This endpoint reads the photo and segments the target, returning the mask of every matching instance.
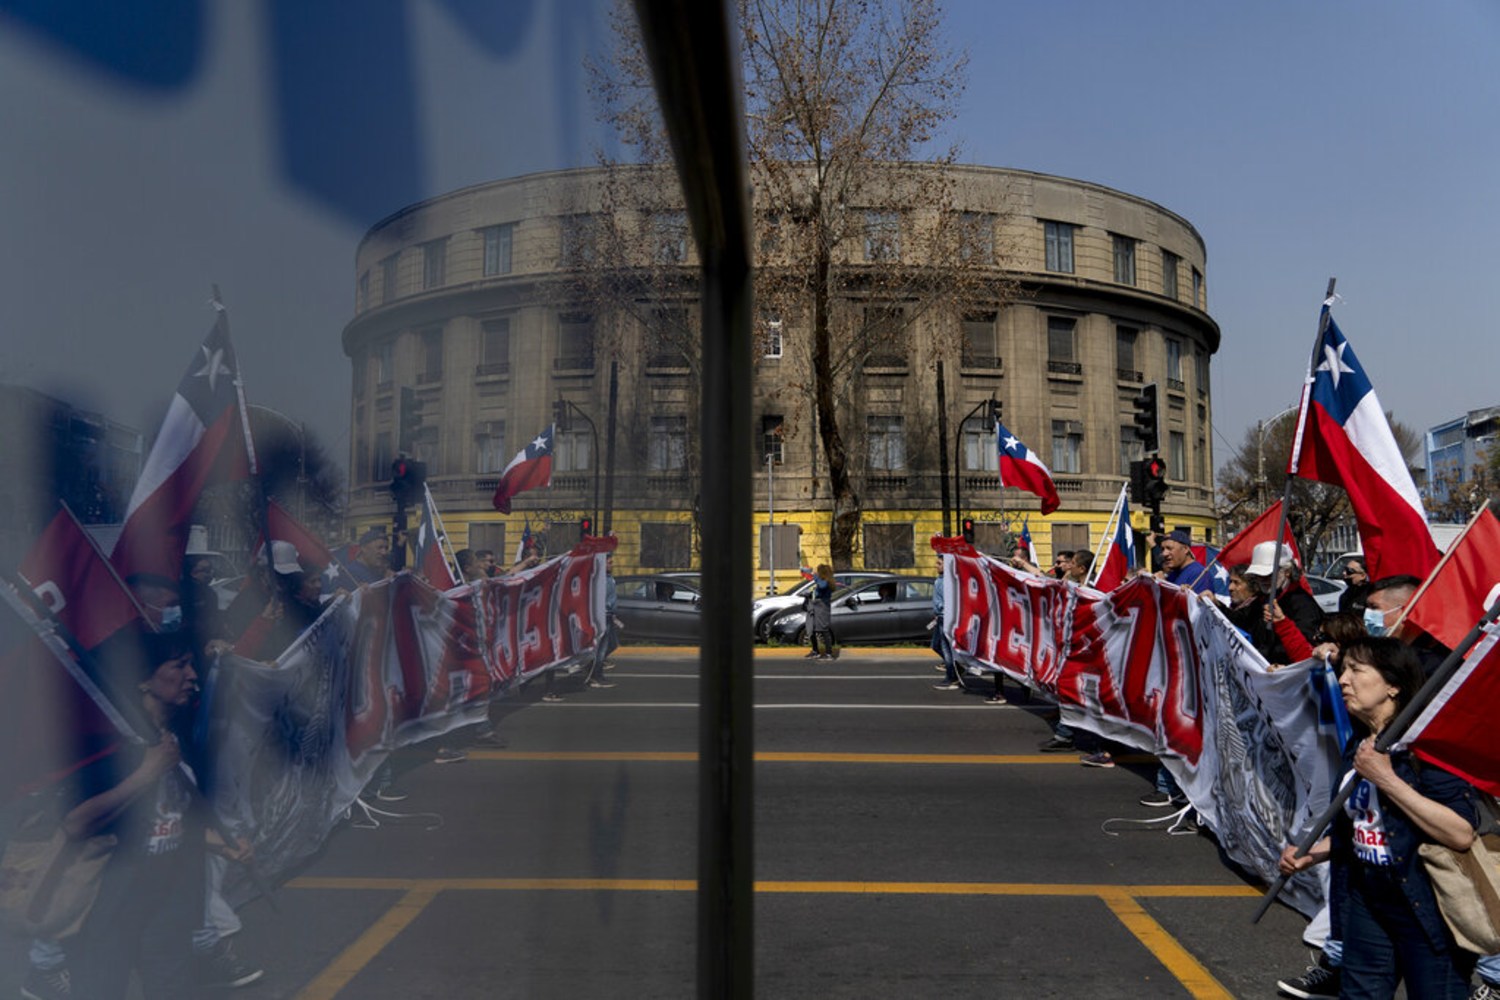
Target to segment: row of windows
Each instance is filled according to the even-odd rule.
[[[512,273],[515,223],[507,223],[480,228],[477,232],[482,242],[482,276],[487,277],[501,276]],[[425,291],[443,287],[447,282],[448,238],[444,237],[419,244],[417,248],[421,255],[421,270],[419,290]],[[386,304],[398,297],[400,251],[379,260],[376,266],[380,276],[380,304]],[[357,286],[357,309],[362,312],[372,305],[371,273],[367,270],[360,274]]]
[[[1075,274],[1074,244],[1076,232],[1079,227],[1071,223],[1043,221],[1045,267],[1048,272]],[[1137,251],[1140,241],[1132,237],[1111,233],[1113,264],[1113,278],[1116,283],[1137,286]],[[1176,301],[1180,297],[1179,280],[1180,256],[1161,247],[1161,294]],[[1191,305],[1203,309],[1203,275],[1197,267],[1191,267]]]

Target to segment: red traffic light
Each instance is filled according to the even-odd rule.
[[[961,531],[963,539],[970,544],[973,544],[975,537],[975,521],[971,518],[963,518],[961,524]]]
[[[1166,463],[1161,457],[1154,457],[1148,460],[1146,469],[1149,477],[1155,479],[1163,479],[1166,475]]]

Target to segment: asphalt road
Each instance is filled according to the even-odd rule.
[[[1271,997],[1276,978],[1306,965],[1299,916],[1279,905],[1252,926],[1258,891],[1225,866],[1211,837],[1109,824],[1158,816],[1135,801],[1148,789],[1155,762],[1142,756],[1109,770],[1078,767],[1077,756],[1035,753],[1048,731],[1040,704],[986,705],[980,695],[934,690],[933,654],[915,650],[850,651],[838,661],[806,661],[788,652],[764,651],[756,662],[756,995],[768,998],[891,997]],[[398,754],[399,784],[409,794],[376,829],[339,828],[316,861],[278,892],[276,912],[261,900],[246,906],[239,949],[268,971],[244,996],[265,998],[682,997],[694,996],[696,651],[627,649],[618,654],[612,690],[566,690],[560,703],[542,703],[538,684],[495,710],[508,747],[471,751],[463,763],[436,765],[429,745]],[[20,945],[6,939],[4,991],[20,979]]]

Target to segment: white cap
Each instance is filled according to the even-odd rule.
[[[299,562],[299,555],[295,546],[289,542],[277,540],[271,542],[272,567],[277,574],[289,574],[301,572],[302,568]]]
[[[1246,576],[1268,577],[1271,575],[1275,556],[1276,542],[1268,541],[1257,544],[1252,551],[1252,561],[1245,571]],[[1282,542],[1281,549],[1281,563],[1283,567],[1292,565],[1295,561],[1291,548]]]

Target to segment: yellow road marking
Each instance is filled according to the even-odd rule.
[[[297,994],[297,1000],[331,1000],[433,901],[439,890],[430,886],[412,887],[399,901],[347,948],[305,988]]]
[[[1001,765],[1077,765],[1077,758],[1069,754],[928,754],[777,752],[762,751],[754,754],[755,762],[780,763],[920,764]],[[622,761],[631,762],[697,762],[698,754],[693,752],[631,751],[520,751],[471,749],[467,752],[471,759],[497,761],[598,762]],[[1116,761],[1147,763],[1157,758],[1145,754],[1118,756]]]
[[[1232,996],[1196,958],[1143,909],[1137,900],[1124,891],[1100,892],[1101,899],[1125,926],[1197,1000],[1233,1000]]]

